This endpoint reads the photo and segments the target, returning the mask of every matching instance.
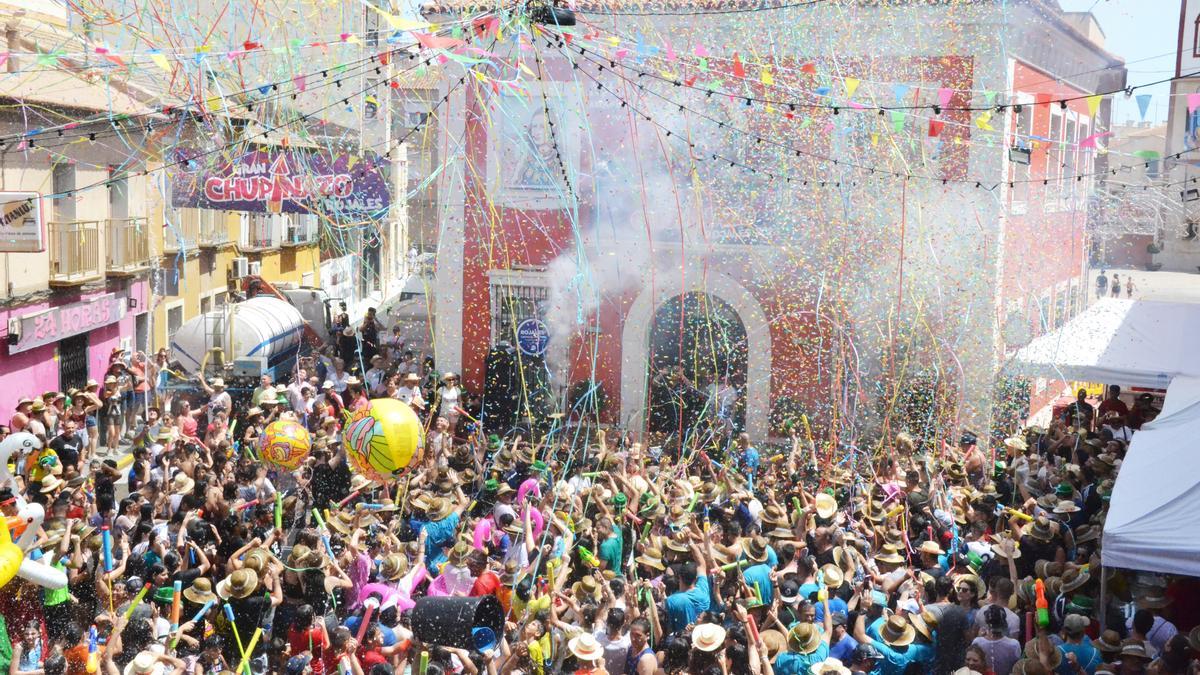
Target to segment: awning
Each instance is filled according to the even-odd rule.
[[[1195,508],[1200,501],[1200,453],[1196,453],[1196,440],[1200,433],[1200,378],[1178,377],[1169,386],[1163,412],[1134,435],[1116,481],[1103,533],[1102,562],[1103,566],[1200,577],[1200,509]]]
[[[1008,374],[1050,378],[1059,380],[1096,382],[1165,389],[1177,375],[1200,377],[1200,351],[1195,348],[1195,336],[1200,335],[1200,304],[1107,299],[1102,299],[1060,328],[1033,341],[1017,353],[1004,369]]]

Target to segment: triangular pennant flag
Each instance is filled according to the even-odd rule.
[[[826,96],[831,92],[830,87],[826,86],[820,86],[814,91],[819,96]]]
[[[668,62],[673,62],[677,60],[677,56],[670,43],[665,43],[665,55]]]
[[[953,95],[953,91],[951,88],[943,87],[938,89],[937,96],[938,94],[939,105],[943,108],[947,107],[949,104]]]
[[[260,93],[265,96],[270,92],[272,85],[268,84],[266,85],[262,85],[257,88]]]
[[[801,67],[801,72],[808,74],[816,74],[816,69],[815,64],[810,62],[804,63]]]
[[[461,40],[424,33],[413,33],[413,35],[421,46],[427,49],[450,49],[466,44]]]
[[[1048,106],[1052,99],[1051,94],[1047,93],[1035,93],[1035,105],[1039,106],[1044,108]]]
[[[903,84],[893,84],[892,87],[894,99],[897,101],[903,101],[907,96],[910,90],[909,85]]]
[[[1187,96],[1187,109],[1189,114],[1195,111],[1200,105],[1200,93],[1189,93]]]
[[[1109,135],[1113,132],[1101,132],[1090,135],[1081,140],[1079,144],[1079,148],[1093,148],[1097,147],[1096,140]]]
[[[774,85],[773,75],[769,67],[763,67],[761,71],[761,75],[760,79],[763,85]]]
[[[1152,94],[1144,94],[1136,96],[1136,100],[1140,113],[1140,119],[1144,121],[1148,111],[1148,107],[1152,98]]]
[[[852,97],[857,89],[861,81],[859,78],[850,77],[846,77],[843,81],[847,97]]]
[[[149,52],[152,62],[166,72],[172,72],[172,67],[169,61],[162,53],[157,50]]]
[[[703,58],[709,56],[708,50],[701,44],[697,44],[694,50],[694,55],[698,57]]]
[[[989,124],[993,113],[988,109],[975,119],[975,125],[982,130],[994,131],[994,128]]]
[[[931,119],[929,120],[928,135],[930,137],[938,137],[942,132],[945,123],[941,120]]]
[[[996,92],[992,91],[985,91],[984,94],[986,103],[989,107],[993,106],[996,98]]]
[[[741,79],[745,77],[745,70],[739,55],[736,51],[733,55],[733,63],[732,70],[734,77]]]
[[[298,75],[293,78],[293,82],[296,88],[300,92],[304,92],[306,89],[306,75]]]
[[[891,118],[893,130],[895,133],[899,133],[903,131],[906,115],[905,111],[893,110],[891,113]]]
[[[1089,111],[1089,115],[1094,118],[1096,115],[1101,102],[1102,96],[1098,94],[1087,97],[1087,103]]]
[[[878,144],[879,138],[879,134],[877,133],[872,133],[871,136],[871,142],[872,146],[877,146]]]

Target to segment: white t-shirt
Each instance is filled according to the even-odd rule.
[[[603,648],[605,668],[610,675],[624,673],[625,663],[631,643],[628,633],[623,633],[616,639],[610,639],[606,630],[600,629],[595,631],[593,635]]]
[[[343,372],[339,375],[336,371],[332,370],[327,375],[327,379],[332,383],[334,391],[340,394],[344,393],[347,387],[347,383],[350,377],[349,372]]]
[[[395,398],[406,404],[411,404],[416,403],[419,405],[424,405],[424,401],[419,386],[409,387],[402,386],[397,391]]]

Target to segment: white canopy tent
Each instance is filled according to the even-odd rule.
[[[1194,342],[1200,334],[1200,304],[1103,299],[1060,328],[1034,340],[1016,354],[1005,369],[1011,373],[1059,380],[1096,382],[1165,389],[1177,375],[1200,377],[1200,350],[1195,349]]]
[[[1200,378],[1180,376],[1174,379],[1168,389],[1163,413],[1135,434],[1114,486],[1109,513],[1103,531],[1102,565],[1200,577],[1200,446]]]
[[[1102,565],[1147,571],[1200,576],[1200,446],[1200,352],[1193,344],[1200,334],[1200,304],[1103,299],[1060,328],[1037,339],[1018,352],[1006,368],[1010,373],[1049,378],[1168,389],[1162,413],[1134,436],[1118,476],[1103,533]]]

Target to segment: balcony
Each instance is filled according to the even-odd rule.
[[[76,286],[103,278],[104,271],[101,266],[100,246],[102,233],[100,221],[48,222],[50,265],[49,282],[51,286]]]
[[[166,227],[164,231],[164,252],[170,254],[182,252],[193,253],[197,250],[200,238],[201,210],[192,208],[168,209],[166,220]]]
[[[293,214],[286,217],[286,234],[282,243],[283,247],[301,247],[315,245],[318,240],[318,217],[314,214]]]
[[[229,234],[229,229],[226,223],[226,212],[203,209],[196,209],[199,215],[199,244],[201,248],[208,248],[217,249],[234,245],[233,241]]]
[[[285,217],[281,214],[249,213],[241,213],[241,227],[240,248],[245,252],[255,252],[279,248]]]
[[[146,218],[107,219],[106,224],[106,236],[107,272],[111,275],[129,275],[144,271],[150,267],[151,252],[150,237]]]

